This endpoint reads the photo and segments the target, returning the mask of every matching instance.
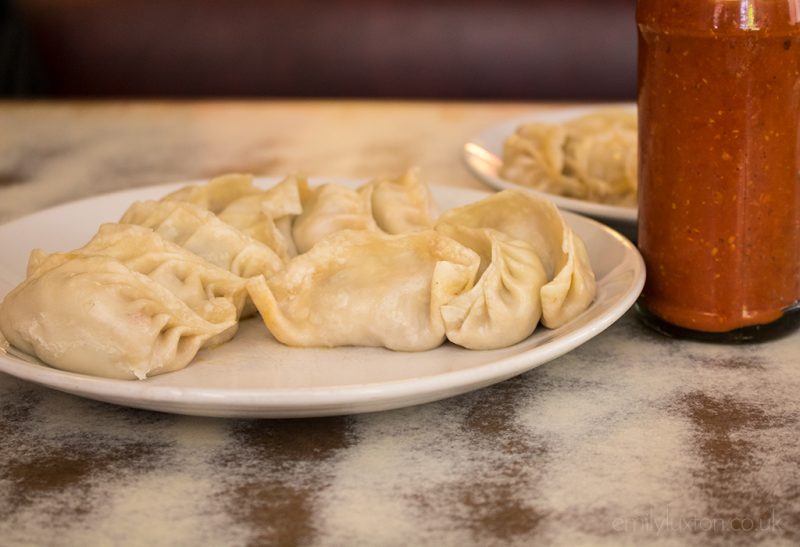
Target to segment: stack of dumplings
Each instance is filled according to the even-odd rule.
[[[584,245],[549,201],[511,190],[438,215],[430,191],[413,168],[398,178],[378,178],[354,190],[331,183],[311,187],[303,176],[291,176],[267,190],[256,187],[250,176],[234,174],[216,178],[206,184],[187,186],[157,201],[135,202],[116,224],[104,224],[90,241],[76,251],[48,253],[36,248],[30,255],[26,279],[7,295],[0,308],[0,333],[15,347],[58,369],[111,378],[140,379],[186,367],[199,351],[230,341],[237,332],[239,321],[258,312],[270,333],[281,343],[299,347],[378,346],[400,351],[425,351],[449,341],[469,349],[486,350],[510,346],[527,338],[539,324],[556,329],[584,311],[595,297],[595,281]]]
[[[637,114],[626,110],[609,108],[599,110],[564,123],[528,123],[521,126],[504,142],[503,159],[500,175],[504,179],[549,193],[604,203],[632,207],[636,205],[637,193]]]

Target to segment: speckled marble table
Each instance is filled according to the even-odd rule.
[[[261,545],[493,545],[541,543],[563,545],[799,544],[800,524],[800,333],[763,345],[728,347],[669,340],[645,330],[631,313],[586,345],[527,374],[470,394],[418,407],[361,416],[287,421],[251,421],[190,418],[122,408],[57,393],[0,374],[0,545]],[[329,102],[0,104],[0,222],[78,197],[134,186],[205,177],[232,170],[279,176],[300,169],[312,175],[373,176],[420,164],[428,180],[445,185],[481,188],[460,164],[459,146],[484,126],[545,105]]]

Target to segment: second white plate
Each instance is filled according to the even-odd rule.
[[[559,208],[580,213],[594,218],[617,223],[615,227],[622,228],[626,235],[631,235],[629,228],[635,225],[637,214],[637,208],[605,204],[546,193],[505,180],[498,175],[502,165],[503,145],[505,141],[520,125],[531,122],[562,123],[602,108],[607,108],[611,105],[592,105],[578,108],[562,108],[537,112],[511,119],[488,128],[463,146],[463,158],[467,166],[474,175],[496,189],[514,189],[527,191],[546,197],[555,203]],[[615,107],[635,109],[635,105],[626,103]]]
[[[186,369],[140,381],[113,380],[60,371],[25,356],[0,353],[0,371],[54,389],[97,400],[146,409],[192,415],[236,417],[293,417],[347,414],[397,408],[445,398],[495,383],[543,364],[567,352],[605,330],[631,306],[642,289],[645,274],[642,259],[633,245],[614,231],[591,220],[567,213],[566,220],[585,242],[598,282],[598,296],[587,311],[556,331],[539,327],[531,337],[512,347],[491,351],[472,351],[448,344],[428,352],[404,353],[377,348],[351,347],[328,349],[289,348],[272,339],[259,318],[244,320],[235,340],[212,350],[202,351]],[[23,279],[28,255],[35,246],[51,251],[77,248],[90,239],[102,222],[116,221],[132,201],[159,198],[181,185],[164,185],[104,195],[52,208],[0,226],[0,298]],[[443,210],[482,199],[487,193],[453,188],[432,187],[434,197]],[[267,188],[278,179],[262,179],[257,182]],[[355,186],[361,181],[335,181]]]

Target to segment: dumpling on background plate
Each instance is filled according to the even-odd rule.
[[[503,163],[499,173],[505,179],[546,192],[585,198],[584,186],[564,175],[565,159],[564,149],[567,139],[567,130],[559,124],[531,123],[520,126],[517,131],[506,139],[503,146]]]
[[[522,124],[505,141],[503,147],[503,161],[499,173],[504,179],[548,193],[604,203],[634,206],[636,201],[637,183],[637,120],[635,112],[616,108],[604,108],[562,123],[532,122]]]
[[[585,186],[586,198],[605,203],[635,206],[637,193],[637,164],[638,160],[637,135],[635,124],[635,115],[630,114],[621,120],[617,117],[601,118],[608,121],[605,125],[580,118],[567,123],[568,137],[564,147],[565,161],[565,171],[572,177],[582,182]],[[634,123],[633,128],[622,121],[632,117]]]

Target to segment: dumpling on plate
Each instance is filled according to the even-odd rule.
[[[257,278],[248,281],[248,289],[268,329],[278,341],[291,346],[382,346],[393,350],[422,351],[439,346],[445,339],[445,325],[439,309],[472,287],[480,260],[475,253],[455,241],[432,230],[394,236],[375,231],[343,230],[321,240],[307,252],[292,259],[286,270],[269,279]]]
[[[612,108],[600,108],[587,114],[572,119],[564,123],[570,135],[576,138],[587,135],[591,135],[605,132],[611,130],[637,131],[638,125],[636,112],[628,109],[611,107]]]
[[[217,323],[205,320],[166,288],[144,275],[134,271],[115,259],[104,256],[67,255],[67,260],[48,269],[41,264],[27,279],[8,294],[0,307],[0,330],[12,345],[54,367],[67,371],[121,379],[139,379],[184,368],[202,347],[235,326],[235,318]]]
[[[371,210],[378,227],[385,232],[391,234],[399,234],[430,229],[433,225],[433,220],[437,213],[433,198],[427,185],[422,182],[419,176],[419,170],[415,168],[409,170],[399,178],[379,178],[371,181],[359,189],[361,194],[371,193]]]
[[[302,212],[299,189],[299,184],[305,183],[305,178],[298,176],[289,176],[270,189],[263,190],[254,186],[251,175],[230,174],[212,179],[208,184],[187,186],[162,198],[163,201],[180,201],[192,203],[216,214],[223,221],[233,226],[254,239],[268,246],[285,260],[296,254],[290,232],[285,227],[290,225],[291,219]]]
[[[488,228],[471,228],[459,225],[439,224],[437,230],[476,252],[480,256],[481,262],[477,281],[473,287],[442,306],[441,313],[445,324],[447,339],[466,348],[480,350],[502,348],[518,343],[528,337],[535,329],[541,317],[542,309],[540,291],[547,281],[542,263],[531,245],[521,240],[515,240],[501,232]]]
[[[264,190],[259,194],[261,210],[276,220],[286,217],[292,217],[298,215],[302,212],[302,204],[300,192],[303,187],[307,186],[307,178],[302,175],[289,175],[276,185],[266,190]]]
[[[219,213],[220,219],[270,247],[285,260],[297,254],[291,235],[291,221],[302,212],[302,203],[300,197],[300,186],[307,184],[304,176],[290,175],[273,187],[255,194],[242,197],[229,203]]]
[[[296,256],[298,252],[292,236],[292,224],[294,220],[303,210],[301,191],[308,187],[307,178],[301,175],[290,175],[274,187],[265,191],[262,202],[262,211],[269,215],[273,220],[277,229],[282,236],[286,244],[287,253],[289,257]],[[236,207],[235,203],[230,207]]]
[[[298,253],[304,253],[311,249],[316,243],[329,235],[342,230],[362,230],[375,231],[379,229],[372,215],[372,188],[366,188],[361,192],[331,183],[320,185],[312,188],[304,183],[299,186],[303,210],[301,214],[293,219],[292,236]]]
[[[232,173],[213,178],[207,184],[194,184],[183,187],[165,196],[161,200],[170,201],[178,201],[191,203],[216,214],[222,211],[227,205],[236,200],[246,196],[258,194],[263,191],[253,185],[253,175]]]
[[[241,277],[247,278],[262,275],[270,275],[282,269],[284,264],[280,257],[270,248],[244,234],[235,228],[222,221],[209,211],[187,202],[173,201],[146,201],[133,203],[122,217],[120,223],[141,225],[152,229],[164,238],[194,253],[208,261]]]
[[[71,252],[47,254],[36,248],[31,254],[28,265],[28,277],[35,276],[42,271],[53,268],[78,256],[106,256],[117,260],[133,271],[147,276],[169,290],[201,317],[213,323],[219,323],[239,319],[247,297],[244,279],[233,274],[166,240],[148,228],[129,224],[103,224],[91,241],[81,248]],[[233,327],[217,336],[212,343],[217,344],[227,341],[234,336],[238,324],[234,323]]]
[[[505,179],[549,193],[606,203],[635,206],[637,179],[637,120],[635,112],[617,108],[603,108],[563,123],[532,122],[521,125],[504,143],[503,160],[500,175]]]
[[[565,169],[586,184],[586,196],[592,200],[607,203],[635,206],[637,191],[637,166],[638,156],[636,131],[612,128],[604,131],[583,134],[579,137],[570,138],[565,147]]]
[[[564,175],[565,160],[564,149],[567,139],[567,130],[559,124],[531,123],[520,126],[517,131],[506,139],[503,150],[503,162],[500,171],[500,176],[508,180],[546,192],[576,197],[585,197],[586,192],[583,184],[578,180]]]
[[[443,225],[463,226],[473,228],[491,228],[531,245],[542,263],[547,281],[540,291],[542,306],[542,324],[550,328],[557,328],[575,317],[588,308],[596,294],[596,282],[583,241],[568,226],[556,207],[548,200],[518,191],[507,190],[493,195],[477,202],[445,212],[437,222],[437,230]]]

